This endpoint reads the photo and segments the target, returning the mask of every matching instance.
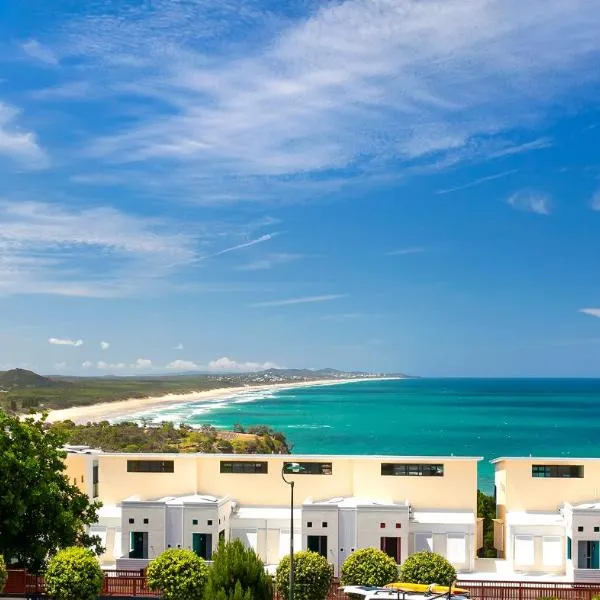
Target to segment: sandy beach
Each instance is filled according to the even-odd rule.
[[[381,380],[399,378],[372,378],[368,379],[350,379],[318,380],[307,382],[300,382],[232,387],[180,394],[169,394],[155,397],[135,398],[118,401],[100,403],[84,406],[76,406],[68,408],[50,411],[47,421],[52,422],[71,420],[77,424],[107,420],[111,420],[158,409],[163,409],[171,405],[178,405],[190,402],[212,401],[246,392],[259,391],[272,391],[305,387],[346,384],[376,379]]]

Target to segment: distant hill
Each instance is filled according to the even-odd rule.
[[[67,383],[45,377],[28,370],[18,368],[6,371],[0,371],[0,389],[5,391],[26,388],[43,388],[62,387]]]

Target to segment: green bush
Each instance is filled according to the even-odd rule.
[[[383,586],[397,580],[398,574],[398,568],[394,560],[384,552],[375,548],[363,548],[354,552],[347,557],[342,566],[341,573],[341,584],[347,585]]]
[[[412,554],[406,559],[401,568],[401,577],[402,581],[410,583],[430,584],[435,583],[448,586],[454,582],[456,578],[456,571],[449,561],[441,555],[426,551]]]
[[[252,548],[246,548],[239,539],[229,543],[222,543],[212,557],[213,563],[209,573],[208,580],[204,594],[206,600],[273,600],[272,581],[265,571],[263,563]]]
[[[317,553],[309,551],[302,551],[294,554],[294,600],[326,600],[333,576],[333,567],[327,563],[326,559]],[[278,593],[283,600],[288,600],[290,563],[289,556],[285,556],[280,562],[276,571],[276,585]]]
[[[173,548],[165,551],[149,563],[147,571],[147,577],[148,585],[151,590],[160,591],[162,600],[202,600],[209,573],[209,569],[205,561],[190,550]]]
[[[45,575],[45,582],[47,594],[56,600],[95,600],[102,589],[104,577],[98,561],[93,552],[81,547],[71,547],[60,551],[50,559]]]
[[[0,593],[2,592],[6,583],[8,575],[7,576],[7,571],[3,556],[1,554],[0,557]]]

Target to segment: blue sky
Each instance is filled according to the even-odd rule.
[[[347,0],[343,2],[234,0],[49,2],[6,0],[0,10],[0,368],[25,367],[47,373],[126,374],[196,369],[245,370],[274,365],[396,371],[435,376],[600,376],[600,282],[597,265],[600,243],[600,13],[594,0]]]

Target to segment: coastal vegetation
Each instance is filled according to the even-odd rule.
[[[333,566],[328,563],[326,558],[316,552],[308,551],[301,551],[294,554],[294,573],[293,596],[295,600],[326,600],[333,577]],[[290,559],[289,555],[281,559],[276,570],[275,584],[280,598],[284,600],[289,600],[289,585]]]
[[[429,584],[437,584],[445,586],[449,586],[456,580],[457,574],[455,569],[447,559],[439,554],[427,551],[423,551],[409,555],[401,566],[401,580],[408,583]]]
[[[160,591],[162,600],[203,600],[205,587],[209,577],[209,568],[205,561],[191,550],[179,548],[172,548],[163,552],[156,558],[150,562],[147,571],[148,585],[151,590]]]
[[[394,559],[389,556],[384,552],[375,548],[363,548],[357,550],[348,556],[342,564],[341,573],[341,584],[346,585],[383,586],[397,580],[398,574],[398,567]]]
[[[483,518],[483,547],[478,552],[479,558],[497,558],[497,552],[494,546],[494,524],[493,519],[496,518],[496,502],[494,497],[486,494],[480,490],[477,491],[477,509],[478,517]]]
[[[54,432],[71,445],[84,445],[110,452],[191,452],[246,454],[289,454],[291,449],[284,435],[266,426],[261,425],[245,428],[237,424],[232,431],[221,431],[210,425],[204,425],[198,429],[183,424],[176,426],[169,421],[152,427],[146,423],[125,422],[112,424],[106,421],[77,425],[71,421],[63,421],[48,425],[49,430]]]
[[[60,551],[50,559],[45,575],[45,583],[46,593],[55,600],[96,600],[103,587],[104,576],[98,560],[91,551],[80,547],[70,547]]]
[[[4,558],[0,553],[0,594],[1,594],[3,590],[7,580],[8,575],[4,559]]]
[[[270,384],[309,382],[319,380],[332,380],[350,378],[358,379],[374,377],[367,373],[350,373],[329,369],[318,370],[296,369],[271,369],[255,373],[227,374],[187,374],[167,376],[125,377],[73,377],[59,376],[45,377],[24,369],[14,369],[7,371],[0,371],[0,408],[6,412],[25,413],[32,411],[50,410],[137,398],[160,396],[170,394],[181,394],[213,390],[221,388],[251,386]]]
[[[20,419],[0,412],[0,552],[9,564],[15,563],[36,572],[43,567],[48,557],[63,548],[75,545],[92,549],[98,554],[101,550],[100,538],[86,534],[86,526],[97,522],[100,504],[89,500],[65,475],[65,454],[61,449],[66,439],[56,430],[46,428],[44,421],[31,418]]]

